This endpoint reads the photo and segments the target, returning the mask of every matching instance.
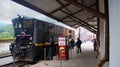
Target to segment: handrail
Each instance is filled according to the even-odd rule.
[[[8,55],[0,56],[0,60],[2,58],[13,56],[10,54]]]
[[[8,40],[0,40],[0,44],[2,42],[12,42],[14,40],[12,39]]]

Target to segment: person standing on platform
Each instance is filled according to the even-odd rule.
[[[53,60],[53,52],[54,42],[53,38],[50,38],[50,49],[49,50],[47,59],[51,60],[52,58]]]
[[[94,51],[98,50],[97,49],[97,42],[95,38],[93,40]]]
[[[73,49],[75,44],[75,43],[73,39],[70,41],[70,44]]]
[[[82,42],[78,37],[77,39],[76,45],[77,47],[77,53],[79,53],[80,52],[81,54],[81,46]]]

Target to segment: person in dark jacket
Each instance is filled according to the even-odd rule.
[[[77,53],[79,53],[80,52],[81,54],[81,46],[82,42],[78,37],[77,39],[77,43],[76,41],[77,49]]]
[[[93,41],[94,51],[98,50],[96,49],[97,47],[97,43],[96,39],[93,39]]]
[[[70,45],[73,49],[74,47],[74,45],[75,43],[73,39],[70,41]]]
[[[50,46],[47,59],[50,59],[48,60],[53,59],[53,52],[54,42],[53,38],[50,38]]]

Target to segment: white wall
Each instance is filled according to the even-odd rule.
[[[107,28],[105,26],[107,22],[103,19],[101,17],[100,20],[100,26],[99,24],[100,28],[100,43],[99,54],[98,63],[100,63],[101,59],[102,61],[105,55],[105,37],[106,37],[105,33],[107,32],[105,28]],[[105,9],[106,7],[104,5],[104,0],[99,0],[99,8],[100,12],[105,13]],[[102,66],[103,67],[109,67],[109,62],[105,62]]]
[[[103,64],[103,67],[109,67],[109,62],[105,62],[107,63]]]
[[[100,44],[99,53],[99,57],[98,62],[104,58],[105,52],[105,23],[106,23],[104,19],[100,18]],[[99,8],[100,12],[104,13],[104,0],[99,0]]]
[[[110,67],[120,67],[120,0],[109,0],[109,18],[110,22],[109,20],[110,24]]]
[[[105,52],[105,21],[102,19],[100,19],[100,42],[99,55],[99,60],[102,60],[104,58]]]

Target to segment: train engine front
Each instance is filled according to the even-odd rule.
[[[33,24],[34,21],[32,19],[19,16],[19,17],[16,18],[12,20],[14,31],[14,42],[10,45],[10,49],[11,53],[15,59],[25,61],[33,61],[34,59],[34,52],[33,54],[34,50],[33,48],[34,48],[33,42],[34,28],[34,22]]]

